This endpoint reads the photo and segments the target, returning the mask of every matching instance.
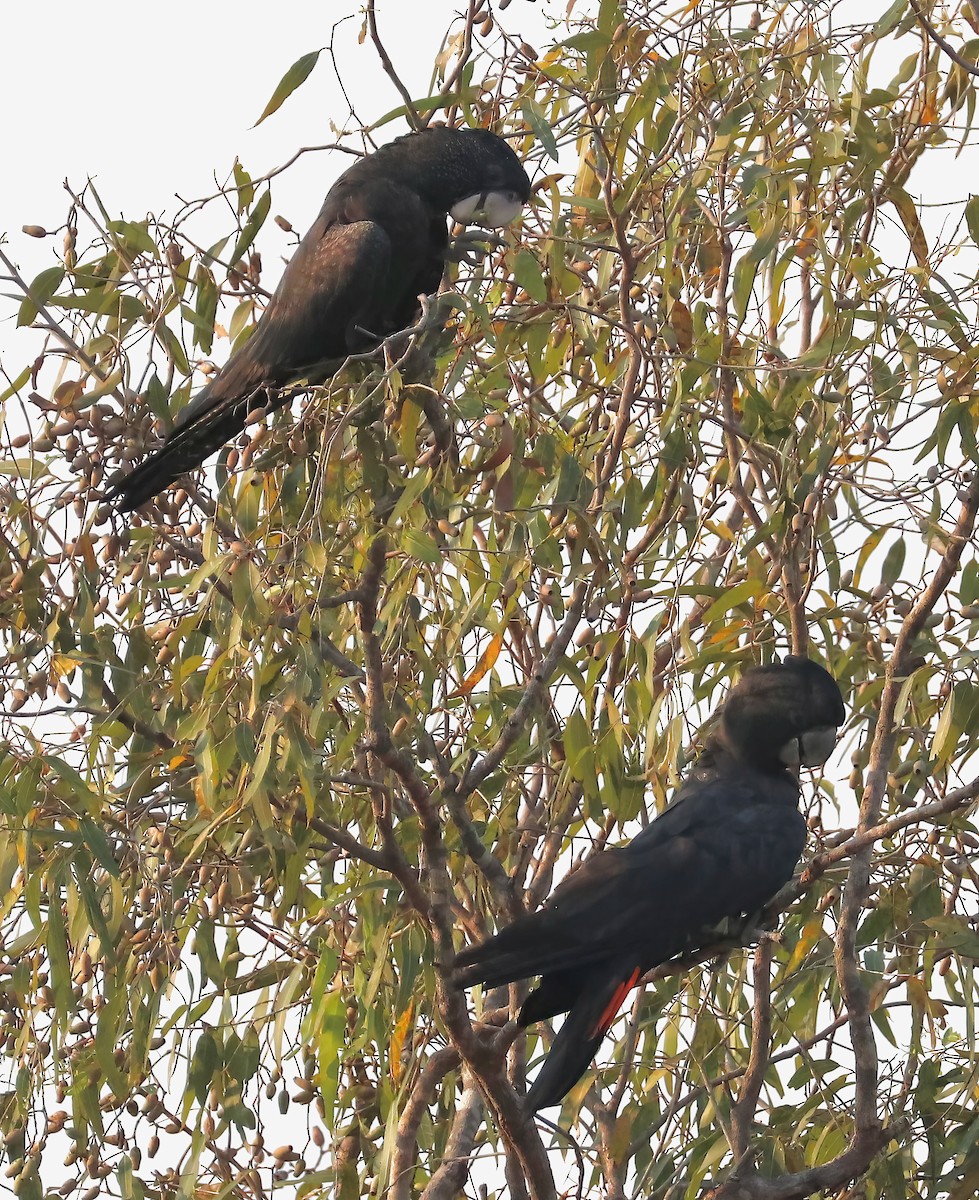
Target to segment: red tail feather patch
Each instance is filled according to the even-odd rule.
[[[619,984],[592,1030],[590,1036],[595,1037],[603,1036],[611,1025],[627,995],[637,983],[642,973],[640,968],[636,968],[628,978]]]

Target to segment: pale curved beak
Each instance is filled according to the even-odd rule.
[[[451,208],[450,214],[455,221],[461,224],[476,224],[489,228],[500,228],[512,222],[521,211],[523,204],[519,196],[511,191],[490,191],[465,198]]]
[[[786,744],[778,754],[782,762],[791,767],[822,765],[830,756],[837,742],[837,728],[833,726],[823,726],[810,729]]]

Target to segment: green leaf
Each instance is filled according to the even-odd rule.
[[[209,1091],[220,1060],[219,1048],[212,1030],[205,1029],[198,1039],[188,1070],[189,1091],[184,1100],[184,1117],[189,1111],[194,1096],[203,1105]]]
[[[147,227],[147,222],[133,222],[122,220],[107,222],[107,228],[116,235],[116,241],[121,249],[131,254],[146,254],[153,258],[159,257],[159,252],[156,244]]]
[[[319,50],[304,55],[294,62],[281,79],[254,126],[261,124],[266,118],[277,110],[282,104],[309,76],[317,62],[321,51]]]
[[[709,606],[702,618],[704,624],[709,625],[716,619],[732,609],[761,594],[766,589],[762,580],[746,580],[725,590],[720,597]]]
[[[905,230],[913,253],[920,267],[928,267],[929,250],[926,238],[914,200],[904,189],[892,184],[886,194],[898,212]]]
[[[23,388],[30,381],[31,375],[31,368],[29,365],[20,373],[7,389],[0,393],[0,404],[4,403]]]
[[[903,537],[899,537],[891,544],[886,553],[881,572],[881,586],[889,590],[899,578],[904,565],[906,549]]]
[[[79,821],[79,830],[85,845],[97,862],[114,878],[119,878],[119,868],[103,829],[92,820],[85,818]]]
[[[467,99],[471,89],[467,89],[465,95],[459,91],[455,91],[446,95],[437,93],[411,102],[411,107],[414,112],[422,115],[439,109],[452,107]],[[389,111],[367,128],[366,132],[371,132],[397,119],[407,116],[409,112],[407,105],[401,105]]]
[[[223,982],[224,976],[215,946],[213,925],[208,921],[201,921],[195,930],[193,948],[195,955],[199,958],[203,973],[214,982],[219,985]]]
[[[117,1178],[121,1200],[143,1200],[145,1193],[142,1182],[135,1177],[133,1169],[132,1160],[129,1155],[124,1153],[120,1158],[117,1168]]]
[[[752,255],[746,255],[738,259],[733,272],[733,295],[735,312],[739,326],[745,320],[754,282],[760,264]]]
[[[883,15],[878,18],[873,29],[873,35],[875,39],[882,39],[895,28],[909,10],[904,0],[895,0]]]
[[[266,219],[270,210],[271,200],[270,191],[267,187],[256,203],[249,216],[236,243],[229,261],[229,267],[234,266],[241,258],[251,245]]]
[[[966,202],[964,213],[969,234],[973,242],[979,246],[979,195],[974,195]]]
[[[403,542],[406,552],[413,558],[432,565],[439,565],[442,557],[440,548],[431,535],[421,530],[411,529],[405,531]]]
[[[325,995],[318,1009],[318,1030],[317,1049],[318,1069],[317,1076],[322,1101],[329,1120],[336,1104],[339,1086],[340,1059],[344,1044],[346,1029],[346,1003],[341,989],[335,988]]]
[[[251,176],[238,159],[236,159],[233,168],[233,176],[237,193],[237,211],[239,215],[251,207],[254,199],[255,189]]]
[[[219,293],[213,276],[206,266],[200,265],[197,270],[195,280],[197,295],[195,310],[195,340],[205,354],[211,354],[215,319],[217,310]]]
[[[979,961],[979,935],[961,918],[953,916],[938,916],[925,919],[924,924],[938,934],[943,948],[955,951],[965,956]]]
[[[244,1040],[235,1035],[233,1045],[230,1036],[225,1048],[225,1068],[228,1074],[240,1084],[245,1084],[255,1076],[261,1060],[261,1048],[258,1033],[253,1025],[249,1024],[245,1032]]]
[[[266,795],[265,783],[274,752],[278,743],[278,721],[274,714],[270,713],[263,728],[259,745],[259,751],[250,773],[251,777],[240,803],[244,809],[251,805],[257,819],[263,830],[272,827],[273,819]]]
[[[564,747],[569,771],[574,777],[580,779],[584,769],[583,765],[586,761],[590,763],[594,756],[594,744],[591,730],[580,712],[576,711],[571,713],[566,722],[564,732]]]
[[[26,480],[32,482],[50,476],[51,472],[37,456],[29,459],[0,460],[0,475],[9,476]]]
[[[40,308],[46,305],[53,297],[65,276],[65,272],[62,266],[55,266],[46,269],[38,274],[29,286],[29,292],[20,305],[17,321],[18,326],[30,325],[36,317]]]
[[[526,250],[520,250],[516,256],[513,265],[513,274],[517,282],[528,294],[532,299],[539,303],[545,303],[548,298],[548,289],[539,264],[533,254]]]
[[[558,146],[551,126],[539,105],[531,97],[525,97],[521,105],[521,109],[527,122],[533,130],[537,138],[550,158],[557,162],[559,155]]]
[[[611,44],[611,40],[608,35],[598,30],[589,30],[574,35],[560,42],[559,47],[586,52],[608,48]]]
[[[577,458],[572,454],[567,454],[562,457],[557,486],[554,497],[554,504],[559,506],[578,502],[581,498],[582,485],[586,483],[586,477]]]

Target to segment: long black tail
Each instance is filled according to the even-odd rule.
[[[129,473],[111,483],[106,497],[110,500],[120,498],[121,511],[131,511],[149,500],[186,472],[198,467],[206,458],[244,428],[247,414],[259,407],[274,407],[277,396],[270,399],[267,390],[271,383],[268,367],[248,354],[246,345],[242,352],[228,363],[208,386],[199,393],[184,412],[162,446]]]
[[[526,1108],[532,1113],[558,1103],[586,1071],[626,997],[641,975],[640,968],[627,967],[620,969],[610,966],[600,974],[596,972],[584,987],[555,1038],[547,1057],[526,1097]]]
[[[566,933],[546,908],[535,913],[522,916],[479,945],[465,948],[455,958],[452,977],[455,987],[467,988],[480,983],[490,987],[570,968],[575,970],[601,955],[601,946],[595,954],[577,938]]]

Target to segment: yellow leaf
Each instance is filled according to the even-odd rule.
[[[903,188],[893,185],[888,191],[887,196],[897,211],[905,230],[913,253],[920,267],[928,264],[928,245],[913,198]]]
[[[724,520],[708,520],[704,522],[706,528],[713,534],[732,544],[736,541],[735,536],[730,527]]]
[[[796,944],[785,970],[785,974],[789,974],[799,966],[817,942],[822,932],[822,918],[817,916],[807,921]]]
[[[693,331],[691,314],[688,308],[682,301],[677,300],[673,303],[669,316],[669,323],[676,337],[677,346],[681,352],[685,353],[689,351],[693,343]]]
[[[923,1012],[930,1020],[935,1017],[943,1017],[947,1015],[947,1010],[940,1000],[930,995],[922,979],[917,976],[910,976],[905,983],[912,1008]]]
[[[86,568],[91,571],[95,571],[97,566],[96,557],[91,535],[86,532],[80,534],[75,544],[75,550],[76,554],[80,553]]]
[[[422,410],[420,406],[409,398],[405,398],[401,409],[400,422],[399,449],[409,465],[414,465],[417,456],[416,451],[416,436]]]
[[[469,695],[482,678],[491,670],[498,658],[503,644],[503,635],[501,631],[493,635],[486,649],[480,657],[473,671],[466,678],[459,687],[449,694],[449,699],[456,698]]]
[[[69,674],[78,664],[77,660],[63,654],[54,654],[51,663],[51,675],[53,679],[60,679]]]
[[[403,1070],[401,1058],[406,1039],[412,1026],[413,1002],[410,1001],[398,1021],[392,1034],[389,1051],[389,1069],[393,1083],[398,1086]]]
[[[624,723],[620,712],[611,696],[606,696],[606,710],[608,715],[610,730],[613,734],[620,748],[624,745]]]
[[[63,381],[54,391],[53,398],[60,408],[67,408],[76,402],[82,395],[84,391],[84,384],[80,381]]]
[[[478,469],[482,472],[487,472],[501,465],[512,457],[515,443],[514,431],[509,422],[504,421],[500,429],[500,439],[497,445],[485,460],[480,464]]]
[[[810,257],[817,246],[819,227],[815,221],[809,220],[801,232],[800,236],[795,248],[796,255],[801,258]]]

